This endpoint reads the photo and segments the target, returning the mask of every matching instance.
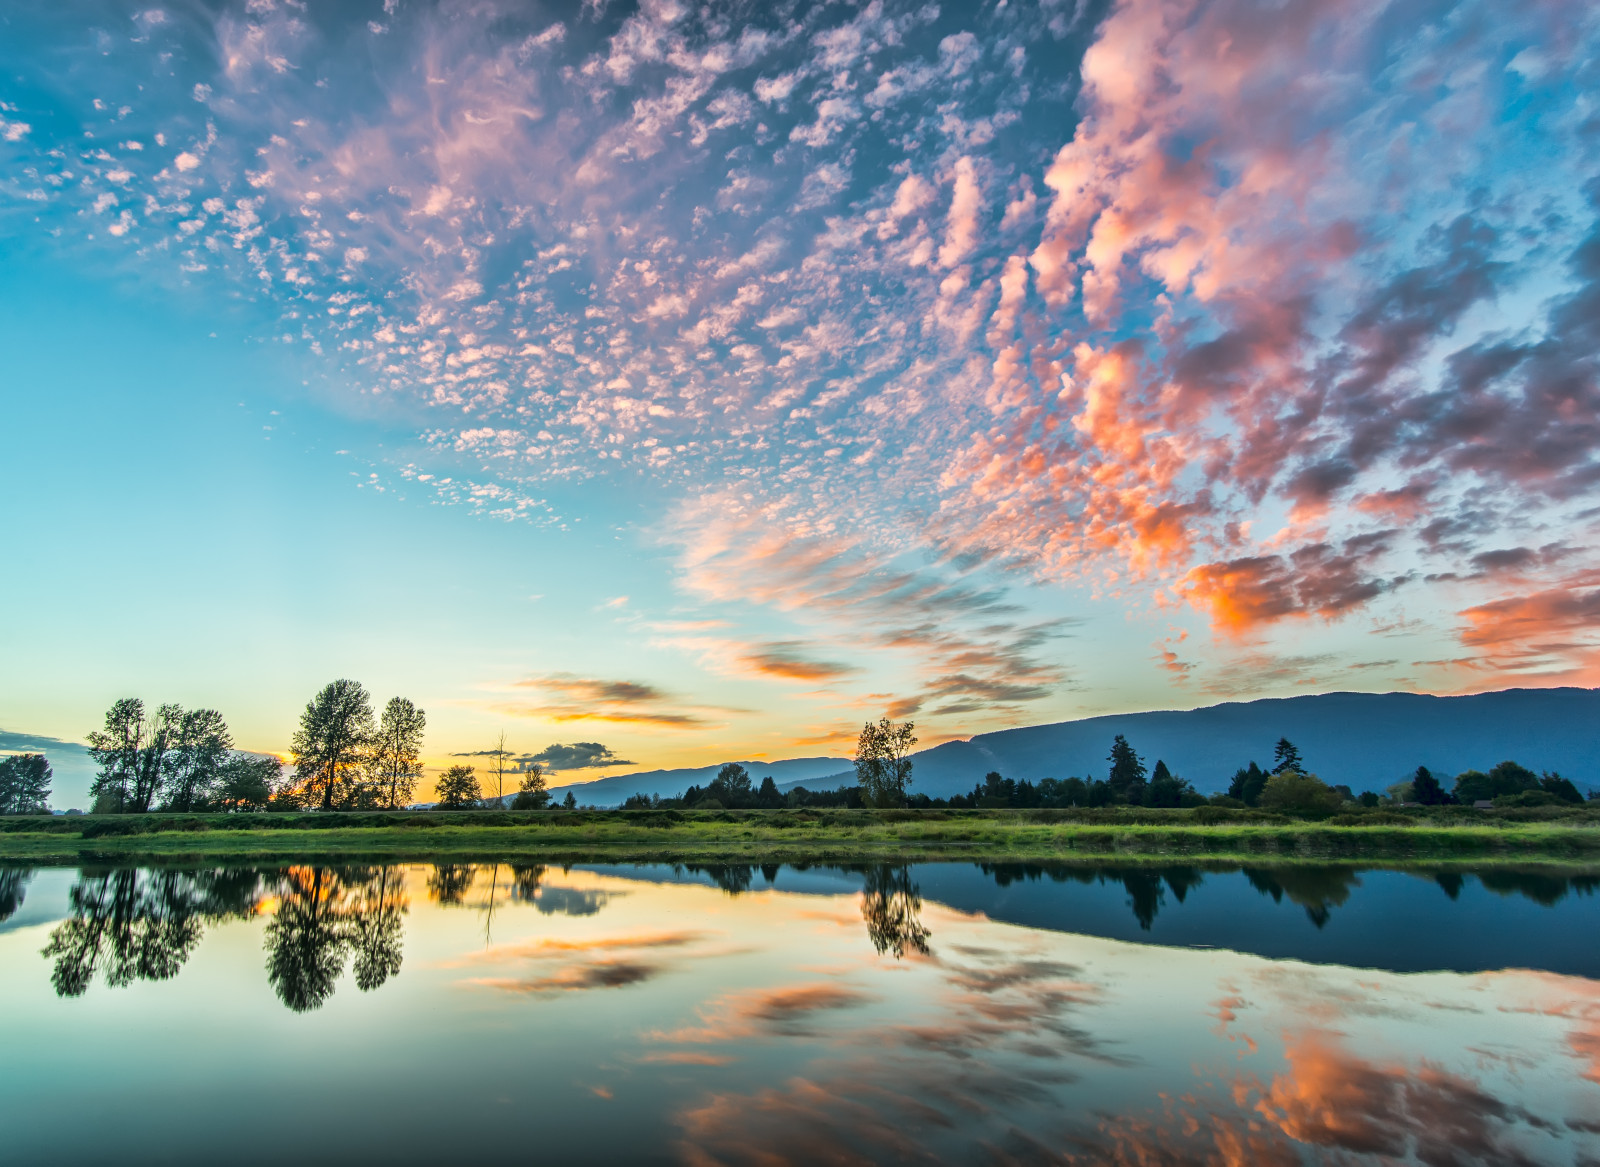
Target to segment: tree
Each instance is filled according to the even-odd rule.
[[[755,796],[757,804],[763,808],[770,809],[782,807],[784,803],[783,797],[771,775],[764,777]]]
[[[176,731],[162,765],[163,785],[166,795],[165,806],[168,810],[186,812],[204,809],[214,796],[234,743],[227,725],[218,711],[201,709],[181,712],[176,719]]]
[[[116,701],[106,715],[104,729],[88,734],[89,753],[101,770],[90,788],[96,813],[143,813],[149,810],[161,787],[166,756],[184,713],[178,705],[159,706],[154,718],[147,717],[144,703],[135,697]]]
[[[1231,781],[1227,792],[1229,796],[1237,799],[1249,806],[1259,805],[1261,794],[1269,778],[1268,773],[1260,768],[1256,762],[1251,761],[1248,767],[1237,770]]]
[[[749,804],[753,798],[752,782],[747,770],[737,763],[725,763],[719,770],[717,775],[707,787],[706,794],[720,802],[724,807],[735,808]]]
[[[577,804],[574,794],[569,790],[563,799],[562,806],[564,810],[576,810]]]
[[[0,814],[27,814],[46,813],[48,800],[51,791],[52,767],[43,754],[19,754],[0,759]]]
[[[375,735],[374,717],[368,693],[357,681],[342,679],[328,683],[306,706],[290,747],[298,780],[323,810],[333,810],[336,796],[344,794],[341,782],[353,785],[358,779]]]
[[[1451,795],[1443,789],[1437,778],[1424,766],[1419,766],[1412,780],[1412,798],[1423,805],[1443,805],[1454,801]]]
[[[1335,812],[1341,803],[1338,795],[1314,775],[1287,768],[1271,775],[1262,792],[1260,804],[1263,808],[1280,812],[1312,815]]]
[[[503,805],[504,787],[504,778],[507,771],[506,763],[511,755],[506,747],[505,734],[501,731],[495,745],[487,754],[491,761],[488,774],[493,776],[495,781],[495,803],[497,807]]]
[[[374,742],[369,765],[369,771],[383,804],[393,810],[410,801],[422,772],[420,752],[426,721],[425,714],[408,699],[394,696],[385,706]]]
[[[465,765],[456,765],[449,768],[435,785],[439,809],[461,809],[477,806],[482,794],[473,767]]]
[[[1114,740],[1108,760],[1112,763],[1107,781],[1112,791],[1119,800],[1135,805],[1141,803],[1146,769],[1142,761],[1123,735],[1117,734]]]
[[[1175,808],[1188,804],[1196,805],[1201,798],[1188,782],[1171,774],[1164,761],[1158,759],[1149,783],[1144,792],[1143,805],[1148,807]]]
[[[1299,751],[1286,737],[1280,737],[1275,747],[1272,773],[1277,774],[1289,769],[1303,774],[1304,766]]]
[[[914,734],[914,723],[908,721],[897,726],[885,716],[876,723],[866,722],[859,737],[854,763],[863,800],[870,805],[881,807],[905,805],[907,789],[912,783],[913,764],[909,755],[917,740]]]
[[[281,780],[282,764],[276,757],[250,754],[239,752],[232,755],[222,764],[215,794],[215,802],[225,811],[233,812],[265,809],[271,800]]]
[[[1555,772],[1545,772],[1542,776],[1540,782],[1540,789],[1561,801],[1572,803],[1581,803],[1584,799],[1572,782]]]
[[[926,955],[929,951],[927,942],[932,933],[920,922],[920,890],[906,867],[872,866],[865,871],[862,912],[871,939],[878,954],[891,953],[897,959],[903,958],[907,950]]]
[[[1454,794],[1458,802],[1469,806],[1476,801],[1515,795],[1540,788],[1539,775],[1513,761],[1507,760],[1498,764],[1486,774],[1473,770],[1464,772],[1456,777]]]
[[[518,792],[511,805],[514,810],[541,810],[547,806],[551,797],[548,790],[542,766],[537,762],[525,761],[518,772],[520,776]]]

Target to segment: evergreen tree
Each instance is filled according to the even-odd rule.
[[[1443,805],[1454,801],[1450,794],[1444,790],[1436,777],[1424,766],[1419,766],[1412,780],[1413,796],[1414,800],[1424,805]]]
[[[756,803],[763,808],[772,809],[782,807],[784,803],[783,797],[771,775],[764,777],[756,794]]]
[[[1112,763],[1107,781],[1113,794],[1121,801],[1136,805],[1142,801],[1146,769],[1142,761],[1123,735],[1117,734],[1114,740],[1108,760]]]
[[[1299,773],[1305,773],[1305,768],[1298,749],[1285,737],[1280,737],[1275,747],[1274,758],[1272,773],[1277,774],[1289,770]]]
[[[573,793],[569,790],[563,799],[562,806],[564,810],[575,810],[577,807],[577,802]]]
[[[1269,776],[1255,761],[1251,761],[1248,767],[1237,770],[1231,781],[1227,792],[1229,796],[1237,799],[1249,806],[1257,806]]]

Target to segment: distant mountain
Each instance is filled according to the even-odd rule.
[[[707,785],[724,763],[693,768],[665,769],[609,776],[592,782],[551,787],[551,794],[558,801],[570,790],[580,804],[602,807],[616,806],[636,793],[679,796],[691,785]],[[782,760],[774,762],[740,761],[756,784],[769,775],[780,785],[802,784],[850,767],[850,760],[841,758],[815,757]]]
[[[1298,747],[1308,768],[1329,782],[1379,791],[1425,765],[1443,776],[1513,758],[1535,770],[1555,770],[1572,779],[1581,790],[1600,786],[1600,689],[1516,689],[1450,698],[1404,693],[1335,693],[1222,704],[1193,710],[1110,715],[978,735],[969,740],[951,742],[914,754],[914,791],[940,797],[969,791],[991,769],[1013,779],[1106,775],[1112,737],[1122,733],[1152,768],[1158,758],[1204,793],[1224,791],[1235,769],[1253,760],[1269,766],[1277,739],[1287,737]],[[843,768],[819,781],[787,783],[819,790],[854,783],[853,771]]]

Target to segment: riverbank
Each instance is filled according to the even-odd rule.
[[[1208,807],[1189,810],[919,811],[865,810],[330,813],[326,814],[86,816],[0,819],[0,862],[41,864],[193,859],[367,861],[404,859],[826,862],[917,862],[947,859],[1006,861],[1168,856],[1192,859],[1496,860],[1579,863],[1600,861],[1600,813],[1588,808],[1482,812],[1451,808],[1353,815],[1320,822]]]

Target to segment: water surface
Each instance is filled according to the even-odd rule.
[[[6,1161],[71,1163],[544,1161],[721,1164],[804,1162],[1257,1162],[1583,1163],[1600,1155],[1600,884],[1556,870],[922,865],[911,868],[429,865],[306,866],[0,870],[0,996],[6,1003],[0,1141]]]

